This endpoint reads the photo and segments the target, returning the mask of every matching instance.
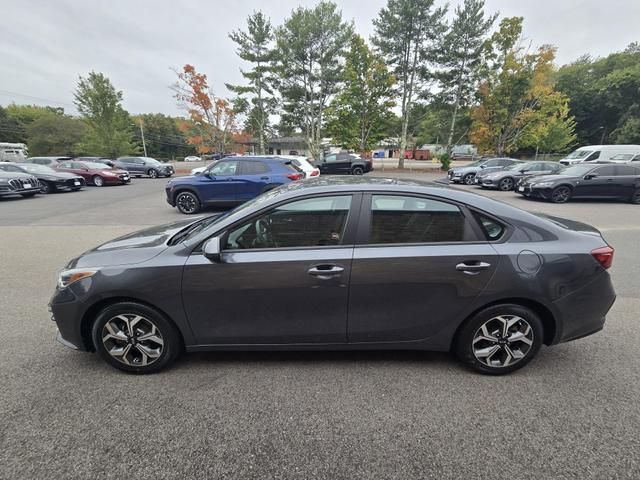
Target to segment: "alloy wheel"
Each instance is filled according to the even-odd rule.
[[[198,202],[194,195],[190,193],[186,192],[178,195],[176,199],[176,204],[181,212],[188,214],[195,213],[198,208]]]
[[[527,356],[534,342],[533,330],[527,321],[517,315],[499,315],[492,318],[482,324],[475,334],[472,341],[472,350],[475,357],[483,365],[493,368],[507,367],[519,362]]]
[[[555,203],[564,203],[568,201],[571,195],[571,190],[567,187],[562,186],[553,190],[551,196],[551,200]]]
[[[513,180],[510,178],[505,178],[500,182],[499,186],[500,190],[505,191],[509,191],[513,189]]]
[[[40,184],[40,190],[42,194],[47,194],[51,192],[51,185],[47,182],[45,181],[41,181]]]
[[[466,174],[463,178],[463,183],[466,185],[471,185],[473,184],[475,179],[475,175],[470,173],[471,174]]]
[[[363,175],[363,169],[360,167],[356,167],[352,170],[352,174],[355,175]]]
[[[634,191],[634,192],[631,199],[631,202],[635,204],[640,204],[640,189],[638,189]]]
[[[101,187],[104,185],[104,181],[103,178],[97,175],[93,177],[93,182],[95,186]]]
[[[158,172],[154,169],[150,169],[148,173],[151,178],[157,178],[158,176]]]
[[[164,341],[161,333],[157,327],[151,320],[136,314],[120,314],[107,321],[102,330],[102,342],[107,353],[119,362],[131,366],[147,366],[158,360],[162,354],[164,347]]]

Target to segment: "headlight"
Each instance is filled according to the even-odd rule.
[[[548,181],[550,182],[544,182],[536,183],[531,186],[535,187],[548,187],[552,186],[554,182]]]
[[[85,268],[83,269],[74,269],[64,270],[59,273],[58,278],[58,288],[64,288],[68,286],[77,281],[93,276],[99,270],[96,268]]]
[[[117,176],[117,174],[107,171],[102,171],[101,173],[106,176]]]
[[[5,184],[9,183],[9,180],[7,179],[0,179],[0,184]]]

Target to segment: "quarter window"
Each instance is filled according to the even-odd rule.
[[[488,240],[496,240],[500,238],[503,234],[505,229],[503,225],[496,221],[478,212],[473,212],[476,219],[480,225],[485,235]]]
[[[466,236],[466,221],[461,211],[457,206],[441,201],[408,196],[386,195],[372,195],[370,238],[369,243],[374,244],[453,242],[464,241]]]
[[[319,247],[339,245],[343,244],[345,230],[351,202],[351,195],[345,196],[331,196],[300,200],[282,205],[233,229],[228,235],[224,249],[231,250],[261,248]]]

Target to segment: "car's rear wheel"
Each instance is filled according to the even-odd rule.
[[[97,175],[92,178],[92,180],[93,184],[98,187],[102,187],[104,184],[104,180],[101,176]]]
[[[149,169],[148,174],[150,178],[157,178],[158,176],[158,171],[154,169]]]
[[[499,184],[499,189],[502,191],[508,191],[513,190],[514,184],[513,178],[507,177],[503,179],[502,179]]]
[[[465,175],[464,176],[462,180],[465,185],[472,185],[474,182],[475,178],[475,174],[471,173]]]
[[[199,200],[197,196],[193,193],[188,191],[177,193],[175,202],[176,206],[180,212],[188,215],[197,213],[201,209],[201,205]]]
[[[362,175],[364,174],[364,170],[363,168],[359,166],[355,166],[354,168],[353,166],[352,173],[354,175]]]
[[[40,193],[44,194],[48,194],[54,192],[55,192],[56,188],[55,185],[51,184],[50,182],[44,181],[40,181]]]
[[[572,193],[570,188],[566,186],[559,186],[552,190],[550,198],[553,203],[564,203],[568,201],[571,197],[571,193]]]
[[[513,304],[504,304],[490,307],[478,313],[465,323],[456,336],[454,343],[454,350],[459,359],[472,369],[485,374],[498,375],[509,373],[523,367],[533,359],[541,347],[543,338],[543,330],[542,323],[538,315],[528,308]]]
[[[633,193],[631,197],[631,203],[636,204],[640,204],[640,189],[636,189]]]
[[[92,337],[96,350],[105,361],[114,367],[127,372],[141,374],[157,372],[173,362],[183,348],[181,336],[174,324],[160,313],[148,306],[133,302],[121,302],[106,307],[97,317],[92,329]]]

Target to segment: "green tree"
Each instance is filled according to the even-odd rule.
[[[248,85],[243,86],[226,84],[227,88],[236,93],[240,97],[235,103],[235,110],[247,115],[246,129],[258,139],[258,154],[266,154],[266,140],[269,130],[269,116],[274,113],[277,106],[277,100],[273,94],[273,68],[274,52],[273,48],[274,34],[270,20],[259,10],[247,18],[247,31],[238,30],[230,33],[229,37],[238,45],[237,54],[243,60],[251,64],[252,68],[247,71],[241,70],[242,75],[247,81]],[[249,96],[249,101],[245,98]]]
[[[179,128],[179,122],[183,120],[158,113],[149,113],[132,117],[133,123],[139,127],[135,130],[135,134],[141,143],[141,134],[139,126],[141,122],[144,130],[145,143],[148,155],[155,158],[164,159],[173,159],[177,157],[183,157],[195,153],[195,147],[188,144],[185,134]]]
[[[569,97],[570,112],[576,118],[576,130],[578,143],[582,145],[605,143],[609,141],[620,143],[638,142],[637,126],[640,122],[640,44],[632,43],[624,51],[614,53],[604,58],[594,59],[589,56],[584,56],[572,63],[561,67],[557,75],[557,89]]]
[[[7,110],[0,105],[0,142],[22,143],[26,143],[26,132],[23,126],[15,119],[8,115]]]
[[[371,51],[361,36],[353,35],[351,42],[351,47],[347,56],[342,80],[343,86],[340,93],[335,97],[328,109],[327,133],[338,143],[347,148],[364,152],[372,149],[376,143],[385,136],[385,128],[394,103],[391,98],[394,78],[388,71],[382,58]]]
[[[87,127],[87,133],[83,142],[82,149],[89,154],[112,157],[116,157],[137,152],[140,148],[134,143],[129,114],[122,108],[122,92],[115,89],[109,79],[101,73],[90,72],[87,78],[80,77],[77,88],[74,93],[74,102]]]
[[[455,14],[451,27],[443,39],[443,47],[440,54],[440,68],[438,76],[442,87],[441,95],[452,105],[449,130],[446,143],[447,153],[451,154],[459,108],[468,107],[474,97],[485,69],[486,36],[495,21],[497,14],[485,17],[484,6],[484,0],[464,0],[463,6],[456,7]]]
[[[562,150],[573,141],[574,120],[566,108],[568,100],[565,94],[556,91],[554,85],[555,71],[553,63],[555,56],[555,48],[548,46],[543,46],[534,53],[526,53],[518,44],[522,26],[522,17],[502,19],[500,29],[493,37],[493,68],[488,77],[479,88],[480,105],[472,109],[472,126],[471,139],[483,151],[490,151],[500,155],[512,152],[522,147],[539,145],[540,141],[547,144],[546,148]]]
[[[399,168],[404,168],[404,153],[407,146],[407,137],[411,111],[417,98],[426,95],[426,81],[433,78],[432,68],[435,59],[439,40],[445,29],[443,19],[446,12],[446,7],[434,8],[434,0],[388,0],[386,7],[382,8],[374,22],[375,32],[372,41],[382,54],[397,80],[397,95],[400,99],[402,123],[399,142]]]
[[[283,101],[282,129],[300,128],[307,139],[308,146],[314,159],[320,159],[322,154],[321,145],[324,113],[331,99],[338,90],[341,79],[345,51],[353,32],[353,24],[343,22],[341,13],[333,2],[322,1],[312,8],[297,7],[276,31],[276,48],[274,67],[277,77],[278,89]]]
[[[79,145],[83,139],[86,132],[86,126],[81,120],[66,115],[52,114],[48,114],[40,117],[29,124],[26,128],[30,155],[58,155],[75,156],[84,153]]]

